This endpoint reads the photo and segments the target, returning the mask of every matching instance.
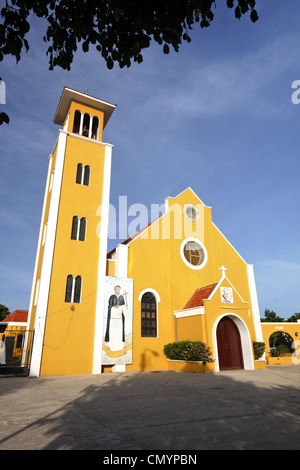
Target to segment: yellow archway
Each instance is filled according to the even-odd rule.
[[[262,322],[261,325],[262,327],[263,339],[266,348],[265,351],[266,360],[268,364],[300,364],[300,323],[281,322],[277,323],[272,323]],[[277,332],[284,332],[290,335],[294,341],[294,348],[295,352],[290,354],[285,355],[278,357],[271,357],[271,352],[269,343],[269,339],[272,334]]]

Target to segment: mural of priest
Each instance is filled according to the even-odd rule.
[[[114,293],[109,297],[108,306],[107,326],[106,327],[105,342],[109,342],[109,347],[111,351],[119,351],[124,348],[125,340],[125,318],[128,307],[127,294],[126,290],[123,294],[120,294],[121,290],[121,286],[117,285],[114,288]]]

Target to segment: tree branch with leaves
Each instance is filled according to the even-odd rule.
[[[29,50],[29,44],[26,37],[30,29],[30,13],[47,20],[48,24],[43,40],[49,45],[46,53],[49,58],[49,69],[53,70],[57,66],[69,71],[79,44],[84,52],[88,52],[90,47],[94,46],[104,60],[108,69],[112,69],[116,61],[121,68],[130,66],[133,61],[139,63],[143,61],[142,51],[150,46],[152,40],[161,45],[164,53],[168,54],[171,46],[177,53],[182,42],[191,42],[190,32],[197,23],[202,28],[209,27],[214,18],[216,7],[216,0],[146,0],[142,2],[133,0],[6,0],[5,5],[1,10],[0,17],[0,62],[7,55],[13,55],[19,61],[23,52]],[[224,0],[228,8],[234,9],[234,16],[239,19],[248,12],[253,23],[258,20],[255,0]],[[8,122],[5,115],[0,122]]]

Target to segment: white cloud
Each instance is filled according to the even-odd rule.
[[[177,72],[178,76],[175,86],[161,89],[159,94],[150,98],[148,102],[150,108],[159,102],[166,109],[171,109],[182,115],[194,117],[201,116],[221,116],[236,113],[273,116],[281,112],[283,104],[288,95],[287,105],[290,105],[291,87],[292,80],[282,85],[282,79],[287,72],[294,69],[298,59],[295,44],[299,39],[292,35],[280,36],[274,41],[266,43],[258,50],[245,54],[241,52],[239,56],[229,54],[225,57],[218,57],[196,63],[191,63],[186,60],[186,66],[180,70],[171,70],[172,74]]]
[[[270,260],[260,261],[259,263],[267,269],[273,270],[275,269],[279,271],[283,271],[286,270],[290,271],[294,274],[298,272],[300,276],[300,263],[293,262],[280,259],[273,259],[275,260]]]

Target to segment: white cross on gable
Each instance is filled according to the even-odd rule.
[[[222,276],[225,277],[225,271],[227,271],[227,267],[226,269],[223,265],[221,268],[218,269],[222,271]]]

